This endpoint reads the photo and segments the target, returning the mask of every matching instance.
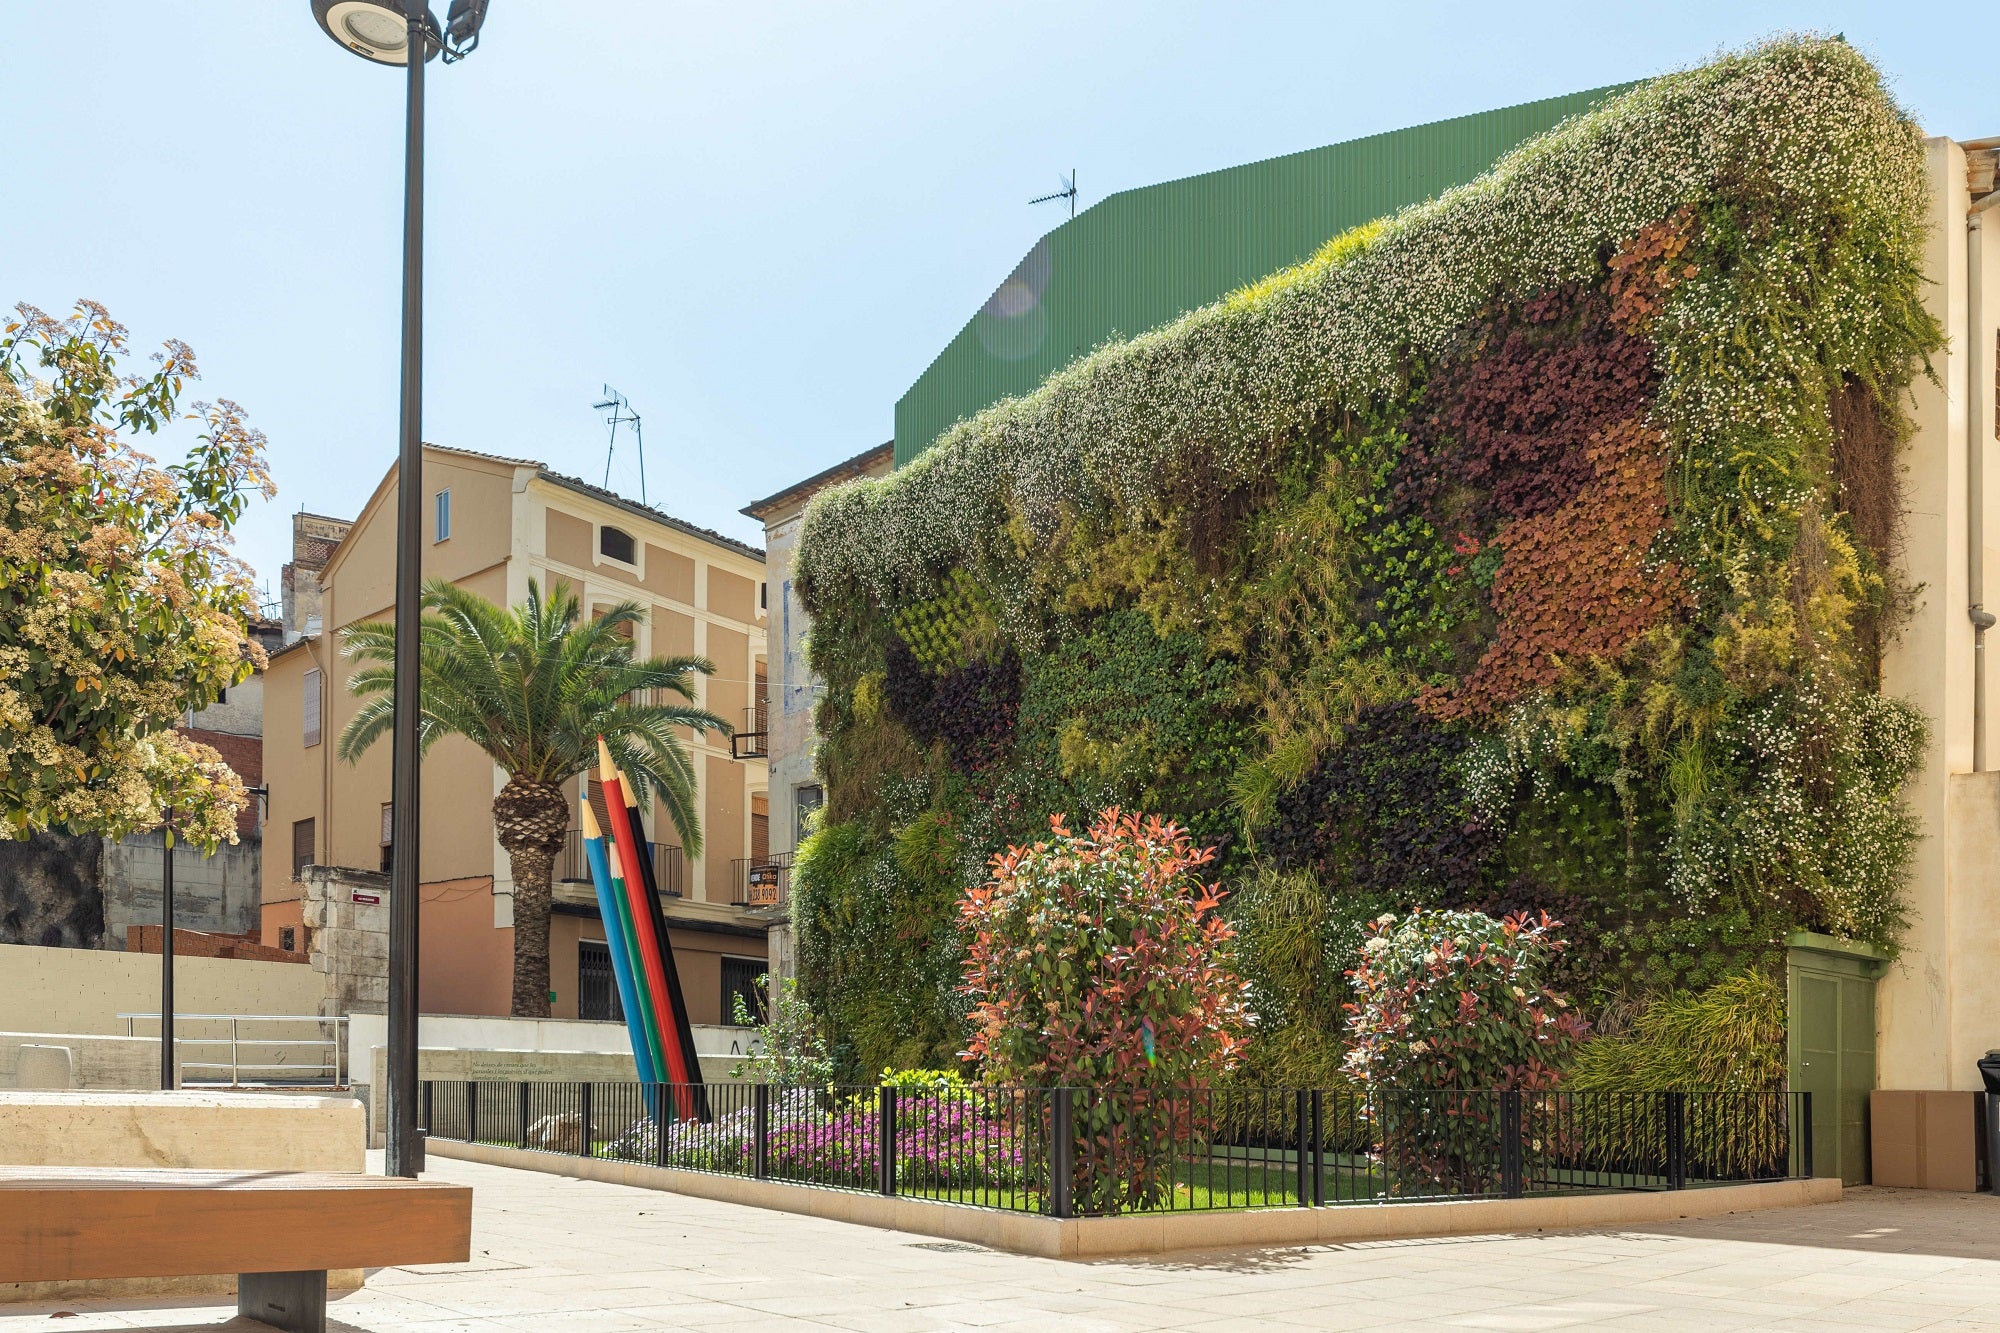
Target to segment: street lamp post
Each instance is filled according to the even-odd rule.
[[[392,748],[392,865],[388,970],[386,1175],[415,1177],[424,1163],[417,1129],[418,1099],[419,768],[422,451],[421,430],[424,65],[441,52],[450,64],[476,47],[488,0],[454,0],[442,28],[423,0],[311,0],[319,25],[340,45],[375,63],[407,67],[400,426],[394,650],[396,662]]]
[[[164,1092],[176,1089],[175,1066],[174,906],[174,848],[172,812],[169,808],[162,824],[163,847],[161,952],[162,957],[160,1039],[161,1046],[160,1087]]]

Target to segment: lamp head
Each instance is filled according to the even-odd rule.
[[[372,62],[395,66],[407,65],[409,52],[408,29],[409,5],[423,6],[420,14],[430,38],[424,43],[426,62],[444,50],[435,23],[423,0],[312,0],[313,13],[321,28],[340,45]]]

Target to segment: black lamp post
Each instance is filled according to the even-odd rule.
[[[418,1099],[419,752],[416,729],[420,711],[419,626],[420,622],[422,458],[421,423],[422,245],[424,66],[441,52],[449,64],[469,53],[477,44],[488,0],[454,0],[442,28],[423,0],[311,0],[316,21],[340,45],[373,62],[407,68],[405,199],[402,312],[402,356],[395,622],[394,731],[392,741],[392,865],[388,970],[386,1175],[415,1177],[423,1165],[417,1129]]]
[[[173,813],[170,807],[166,812],[161,828],[163,838],[161,954],[162,958],[160,1037],[161,1043],[160,1087],[164,1092],[176,1089],[175,1066],[174,910],[174,856]]]

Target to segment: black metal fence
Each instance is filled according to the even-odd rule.
[[[1067,1217],[1149,1212],[1647,1191],[1806,1177],[1813,1173],[1810,1092],[1409,1091],[1363,1094],[1343,1090],[919,1087],[786,1088],[762,1084],[516,1083],[425,1082],[421,1110],[432,1137]]]

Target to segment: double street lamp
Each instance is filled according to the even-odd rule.
[[[312,0],[313,14],[323,30],[339,44],[371,62],[407,68],[400,433],[394,650],[396,662],[392,748],[392,864],[388,971],[386,1175],[415,1177],[423,1164],[417,1129],[418,1097],[419,753],[422,446],[421,429],[422,238],[424,66],[439,54],[450,64],[475,49],[489,0],[453,0],[443,26],[422,0]]]

